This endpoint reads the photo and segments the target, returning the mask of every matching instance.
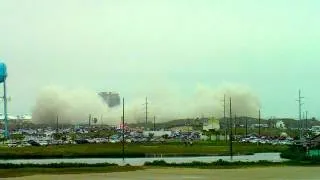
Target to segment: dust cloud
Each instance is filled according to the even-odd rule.
[[[224,95],[226,98],[226,111],[228,117],[229,107],[229,98],[232,97],[232,112],[238,116],[247,116],[256,117],[260,104],[259,99],[249,87],[239,84],[224,84],[217,87],[212,87],[201,85],[195,88],[194,93],[187,97],[182,95],[181,91],[176,91],[169,88],[163,88],[157,91],[156,89],[149,90],[148,99],[148,120],[151,121],[155,115],[158,122],[164,122],[169,120],[185,118],[206,117],[222,117],[224,110]],[[57,116],[59,119],[59,123],[79,124],[88,123],[89,114],[98,119],[97,124],[103,123],[104,124],[115,125],[120,123],[122,112],[122,106],[110,108],[103,102],[102,98],[98,96],[97,92],[86,89],[66,89],[59,87],[50,86],[42,89],[37,98],[36,103],[33,109],[33,119],[35,123],[52,124],[56,123]],[[128,122],[145,122],[145,97],[139,96],[125,103],[125,120]]]

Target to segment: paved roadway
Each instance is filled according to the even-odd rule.
[[[253,168],[231,169],[206,169],[172,168],[152,169],[136,171],[116,173],[98,174],[88,174],[66,175],[38,175],[25,177],[13,178],[7,178],[10,180],[89,180],[106,180],[104,179],[113,180],[198,180],[254,180],[320,180],[320,174],[319,167],[270,167],[268,168]]]

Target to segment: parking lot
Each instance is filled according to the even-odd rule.
[[[101,127],[65,128],[57,130],[47,127],[49,128],[27,129],[18,129],[12,132],[12,137],[20,137],[18,138],[12,138],[4,143],[3,145],[9,147],[41,146],[71,144],[116,143],[122,142],[122,130],[120,129],[108,127],[109,128]],[[167,130],[150,131],[127,129],[126,128],[124,136],[125,143],[139,143],[137,144],[150,143],[181,142],[187,144],[192,144],[193,142],[206,141],[216,141],[214,136],[209,138],[200,131],[192,131],[186,132]],[[279,145],[289,145],[295,143],[292,137],[282,137],[280,136],[276,137],[258,136],[254,134],[245,136],[234,136],[234,141],[236,142],[245,143]]]

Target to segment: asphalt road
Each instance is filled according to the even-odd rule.
[[[319,180],[320,174],[319,167],[269,167],[267,168],[253,168],[231,169],[206,169],[172,168],[150,169],[138,171],[124,172],[119,173],[95,174],[85,174],[63,175],[39,175],[15,178],[7,178],[14,180],[89,180],[106,180],[104,179],[113,180],[198,180],[254,180]]]

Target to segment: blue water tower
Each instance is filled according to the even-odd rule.
[[[7,101],[6,86],[7,70],[6,65],[4,63],[0,63],[0,83],[3,83],[3,87],[4,91],[3,89],[4,95],[3,94],[4,110],[4,114],[5,130],[4,135],[7,139],[9,137],[8,122],[7,105]]]
[[[0,83],[2,83],[6,80],[7,74],[7,69],[5,64],[4,63],[0,63]]]

